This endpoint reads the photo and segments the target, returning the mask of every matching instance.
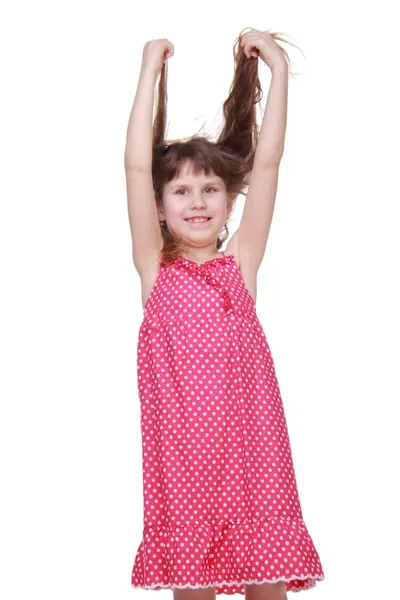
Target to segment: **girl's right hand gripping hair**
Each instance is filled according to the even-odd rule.
[[[167,61],[174,53],[174,45],[167,39],[157,39],[146,42],[143,50],[142,61],[142,69],[146,70],[149,69],[157,73],[162,69],[163,63]]]

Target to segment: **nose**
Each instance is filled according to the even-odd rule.
[[[203,197],[201,192],[194,192],[193,195],[192,208],[194,207],[201,208],[205,206],[204,198]]]

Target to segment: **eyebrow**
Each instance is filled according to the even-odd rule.
[[[205,181],[203,185],[211,185],[209,184],[216,185],[222,185],[220,184],[222,183],[215,179],[212,179]],[[171,183],[172,187],[179,186],[185,186],[190,187],[190,185],[186,183],[178,181],[174,183]]]

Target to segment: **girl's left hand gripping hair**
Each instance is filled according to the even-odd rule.
[[[286,60],[281,48],[267,31],[261,31],[252,29],[242,36],[240,42],[240,46],[242,47],[247,58],[256,58],[260,57],[266,65],[272,69],[287,64]]]

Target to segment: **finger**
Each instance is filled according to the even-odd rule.
[[[251,40],[254,40],[256,37],[254,33],[252,32],[248,32],[241,37],[240,41],[240,45],[242,46],[247,43]]]
[[[258,57],[258,50],[254,45],[254,44],[247,43],[244,48],[244,51],[246,55],[248,58],[253,57]]]
[[[253,55],[252,54],[251,46],[246,46],[245,53],[248,59],[249,58]]]
[[[255,39],[260,37],[261,32],[260,32],[256,30],[251,30],[253,31],[248,32],[242,36],[242,39],[251,40],[251,39]]]

